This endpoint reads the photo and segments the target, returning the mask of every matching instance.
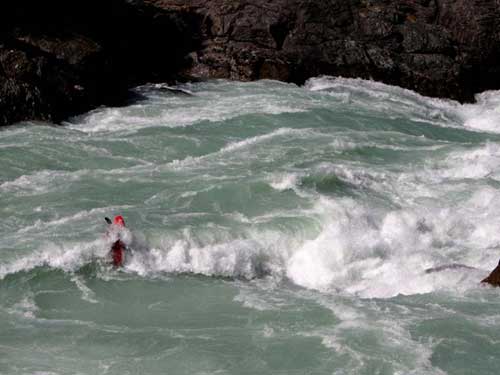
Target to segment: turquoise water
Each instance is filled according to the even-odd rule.
[[[0,130],[0,374],[496,374],[500,355],[500,291],[478,284],[498,263],[500,233],[500,91],[480,94],[476,105],[422,97],[410,91],[368,81],[323,77],[309,80],[304,87],[270,81],[247,83],[220,81],[181,85],[178,92],[151,85],[135,89],[141,100],[124,108],[101,108],[58,126],[25,123]],[[106,258],[111,243],[103,217],[123,214],[128,228],[121,234],[131,250],[123,269],[112,269]],[[469,267],[426,273],[426,269],[458,263]]]

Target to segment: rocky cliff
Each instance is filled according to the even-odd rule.
[[[186,55],[199,47],[199,15],[193,12],[182,12],[159,9],[145,4],[119,0],[51,0],[43,1],[21,0],[7,0],[0,3],[0,125],[23,120],[44,120],[57,122],[71,115],[83,112],[102,104],[111,105],[127,103],[129,87],[151,81],[160,81],[172,79],[177,71],[185,65]]]
[[[500,88],[500,0],[320,0],[252,0],[242,1],[220,0],[95,0],[53,1],[5,0],[0,4],[0,125],[30,119],[57,121],[102,104],[118,104],[126,101],[128,88],[145,82],[198,78],[226,78],[242,80],[269,78],[301,83],[310,77],[324,74],[374,79],[412,89],[426,95],[471,101],[475,92]]]

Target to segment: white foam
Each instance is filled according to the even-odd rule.
[[[300,176],[295,173],[283,173],[276,175],[272,176],[271,179],[270,186],[278,191],[282,191],[296,188],[299,181]]]
[[[476,96],[477,104],[463,104],[450,100],[425,97],[410,90],[373,81],[324,76],[308,80],[303,88],[267,81],[261,81],[254,83],[232,83],[223,80],[187,85],[180,87],[194,93],[192,97],[179,96],[151,91],[152,85],[138,89],[148,97],[148,101],[122,108],[102,108],[80,117],[67,124],[69,128],[87,133],[118,132],[130,133],[150,126],[173,127],[184,127],[204,122],[218,122],[244,115],[255,114],[275,114],[303,112],[315,108],[331,108],[334,103],[330,100],[311,99],[303,91],[324,92],[339,104],[339,110],[346,106],[350,109],[358,109],[370,114],[379,113],[385,117],[394,118],[410,118],[415,121],[447,127],[464,128],[473,131],[500,133],[500,91],[489,91]]]
[[[461,113],[464,119],[464,124],[467,128],[494,133],[500,133],[500,91],[489,91],[476,95],[477,104],[467,104],[461,107]]]
[[[244,140],[231,143],[223,147],[219,152],[224,153],[231,152],[254,145],[261,142],[266,141],[275,137],[286,135],[295,134],[301,134],[307,131],[309,129],[299,129],[301,130],[286,128],[280,128],[270,133],[249,138]]]
[[[0,185],[0,190],[6,192],[15,192],[24,195],[31,194],[31,195],[44,193],[55,188],[59,185],[59,187],[73,181],[80,179],[82,175],[88,171],[83,170],[76,172],[72,172],[49,170],[44,170],[42,171],[36,172],[30,175],[23,175],[11,181],[7,181],[1,184]]]
[[[471,150],[457,151],[450,153],[445,160],[441,163],[443,170],[440,174],[442,178],[449,179],[479,179],[489,177],[500,181],[500,145],[495,143],[489,142]]]
[[[112,243],[116,237],[110,236],[96,239],[95,241],[87,243],[67,243],[63,244],[49,243],[42,244],[39,250],[35,251],[27,256],[20,257],[8,263],[0,264],[0,281],[8,275],[24,271],[28,271],[41,266],[48,266],[52,268],[59,269],[69,272],[75,271],[84,265],[96,259],[106,259]]]
[[[308,80],[305,85],[306,89],[316,92],[323,91],[338,98],[339,93],[348,95],[348,99],[342,99],[352,107],[358,106],[365,111],[374,112],[379,112],[385,116],[391,118],[405,118],[412,117],[416,120],[431,123],[442,126],[459,126],[457,110],[459,103],[444,99],[428,98],[410,90],[384,84],[379,82],[348,78],[324,76]]]
[[[288,86],[275,82],[268,82],[262,81],[258,84],[248,83],[232,83],[222,80],[178,87],[193,92],[193,96],[189,97],[151,91],[152,86],[140,88],[141,93],[147,96],[148,100],[144,103],[133,105],[123,108],[106,108],[96,110],[87,115],[75,118],[72,123],[66,124],[69,128],[89,133],[110,132],[132,132],[148,126],[177,127],[184,127],[199,123],[203,121],[214,122],[222,121],[244,115],[257,114],[274,114],[303,112],[308,109],[306,103],[299,104],[296,100],[286,98],[276,93],[276,87],[282,90]],[[235,96],[234,92],[235,86],[240,86],[242,92]],[[293,90],[295,85],[288,85]]]
[[[71,279],[75,284],[82,294],[82,300],[86,301],[93,304],[99,303],[96,299],[95,293],[86,285],[84,279],[76,275],[74,275]]]
[[[410,90],[373,81],[366,80],[324,76],[308,80],[305,85],[306,89],[316,92],[325,92],[352,106],[357,106],[368,112],[377,111],[390,118],[410,118],[414,121],[428,123],[440,126],[464,128],[473,131],[500,133],[500,91],[489,91],[476,95],[476,104],[462,104],[451,100],[426,97]]]
[[[178,273],[195,273],[209,276],[238,277],[250,279],[256,277],[270,265],[266,263],[266,255],[261,244],[248,238],[247,240],[235,240],[224,243],[197,246],[191,242],[180,239],[167,248],[152,248],[149,253],[135,254],[127,269],[131,270],[144,275],[161,272]]]
[[[32,293],[30,293],[20,301],[16,303],[11,307],[7,309],[8,312],[28,319],[36,319],[36,313],[39,309],[34,300]]]
[[[279,128],[279,129],[272,131],[268,133],[256,136],[239,141],[230,142],[216,152],[197,157],[189,156],[181,160],[174,160],[166,165],[165,167],[180,170],[191,167],[195,167],[207,161],[211,161],[214,159],[222,157],[227,158],[227,154],[231,154],[237,151],[241,151],[251,147],[268,141],[277,137],[288,136],[302,136],[310,130],[308,129]],[[223,163],[226,161],[223,158]]]
[[[485,236],[492,233],[488,230],[483,234],[484,229],[477,217],[463,215],[458,219],[447,210],[425,211],[421,212],[410,209],[387,212],[377,219],[368,211],[353,201],[343,200],[335,202],[320,200],[329,217],[323,219],[324,225],[322,233],[315,239],[304,242],[302,246],[292,254],[287,263],[286,274],[296,284],[326,292],[342,292],[367,297],[387,298],[400,294],[410,294],[426,293],[441,289],[465,290],[476,287],[484,271],[464,269],[450,269],[442,272],[427,274],[426,269],[448,263],[455,263],[447,256],[447,252],[453,255],[455,246],[472,246],[473,241],[475,249],[481,246],[489,247],[493,244],[485,242]],[[470,257],[462,257],[462,262],[471,266],[482,267],[484,260]],[[453,235],[456,227],[467,228],[458,238]],[[477,201],[475,196],[471,202]],[[495,243],[499,242],[496,236]]]

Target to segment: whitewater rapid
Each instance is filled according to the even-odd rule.
[[[145,276],[164,273],[189,273],[247,279],[271,277],[327,293],[343,293],[365,297],[388,297],[432,292],[440,289],[465,290],[478,287],[478,281],[497,263],[499,191],[500,149],[495,136],[500,130],[499,92],[480,93],[476,105],[423,97],[408,90],[363,80],[323,77],[309,80],[303,88],[271,81],[239,85],[221,81],[181,86],[190,96],[162,92],[148,86],[137,89],[149,99],[125,108],[101,108],[67,123],[64,128],[31,135],[45,147],[60,138],[68,139],[62,150],[53,152],[55,167],[17,173],[15,165],[1,181],[0,190],[12,202],[40,197],[38,219],[3,224],[4,244],[12,248],[26,240],[32,250],[6,256],[0,267],[0,277],[41,266],[73,271],[106,254],[108,244],[99,235],[98,224],[108,212],[135,211],[135,219],[173,199],[180,206],[166,209],[154,231],[130,228],[140,240],[125,271]],[[74,211],[51,213],[41,202],[48,195],[80,194],[82,181],[90,187],[93,181],[103,188],[117,183],[125,189],[128,183],[136,182],[141,188],[151,182],[157,190],[138,203],[109,205]],[[1,134],[3,155],[23,146],[13,142],[30,128],[9,128]],[[168,135],[180,149],[171,150],[148,134],[166,128],[174,131]],[[49,238],[91,222],[89,229],[78,229],[83,240],[53,241]],[[476,270],[451,270],[435,274],[425,274],[426,269],[453,263],[468,265]],[[245,133],[238,123],[246,116],[256,116],[254,128]],[[169,184],[162,190],[163,179],[177,179],[182,192],[168,193]],[[88,157],[91,165],[65,168],[72,158]],[[288,201],[267,207],[265,201],[274,197]],[[288,118],[302,114],[303,120],[287,127]],[[74,143],[80,155],[60,156],[71,152]],[[277,115],[288,116],[282,121],[272,120]],[[99,146],[100,138],[108,141],[107,147]],[[232,206],[224,202],[225,189]],[[190,220],[202,224],[181,226]],[[144,146],[149,152],[137,155]],[[240,202],[251,205],[241,210]],[[168,225],[173,219],[180,225]]]
[[[372,374],[397,375],[496,374],[500,342],[498,290],[479,283],[499,262],[500,233],[500,92],[480,93],[474,105],[424,97],[407,90],[365,80],[317,77],[300,86],[271,81],[245,83],[220,80],[179,85],[168,91],[164,85],[146,85],[135,89],[137,101],[121,108],[100,108],[61,124],[23,123],[0,130],[0,373],[10,374],[204,374]],[[122,214],[128,227],[119,234],[130,250],[124,267],[116,270],[108,263],[108,250],[119,233],[109,233],[104,218]]]

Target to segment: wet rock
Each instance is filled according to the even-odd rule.
[[[500,287],[500,261],[499,263],[495,269],[489,274],[489,276],[482,280],[481,283],[485,283],[489,284],[493,286]]]
[[[183,2],[184,6],[202,15],[208,28],[201,27],[203,47],[196,51],[193,65],[184,70],[185,75],[200,78],[220,77],[244,80],[272,78],[301,83],[313,76],[325,74],[374,79],[412,89],[426,95],[452,98],[461,101],[472,101],[475,93],[489,89],[500,88],[500,54],[499,41],[500,5],[496,0],[450,1],[408,0],[404,1],[334,0],[315,2],[300,0],[247,1],[235,2],[193,0]],[[154,5],[166,9],[179,2],[166,0],[151,1]]]

